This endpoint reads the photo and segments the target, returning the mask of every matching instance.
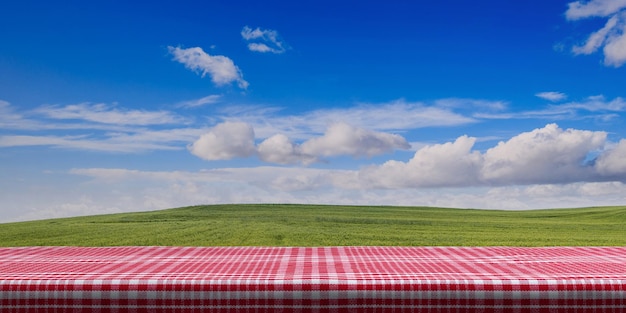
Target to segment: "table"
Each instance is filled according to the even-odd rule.
[[[0,248],[0,312],[387,312],[626,312],[626,247],[360,247],[32,247]]]

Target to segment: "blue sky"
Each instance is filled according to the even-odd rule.
[[[188,1],[141,3],[125,1],[22,1],[0,5],[0,222],[92,214],[150,210],[197,204],[230,203],[302,203],[420,205],[512,210],[626,204],[625,76],[626,70],[626,0],[559,1],[446,1],[294,1]]]

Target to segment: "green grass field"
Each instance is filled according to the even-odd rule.
[[[183,246],[306,246],[381,245],[416,246],[609,246],[626,245],[626,207],[609,207],[523,211],[476,210],[421,207],[286,205],[285,205],[220,205],[198,206],[139,213],[130,213],[0,224],[0,246],[63,245],[78,246],[160,245]]]

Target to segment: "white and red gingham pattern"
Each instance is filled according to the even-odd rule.
[[[101,247],[26,247],[22,248],[0,248],[0,312],[295,312],[596,312],[626,312],[626,247],[557,247],[535,248],[499,247]]]

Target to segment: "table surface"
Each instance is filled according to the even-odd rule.
[[[418,310],[426,312],[572,312],[623,312],[626,308],[626,247],[549,247],[535,248],[513,247],[23,247],[19,248],[0,248],[0,307],[9,308],[14,312],[30,312],[61,309],[65,311],[134,312],[166,311],[175,312],[260,312],[271,311],[294,312],[406,312]]]

